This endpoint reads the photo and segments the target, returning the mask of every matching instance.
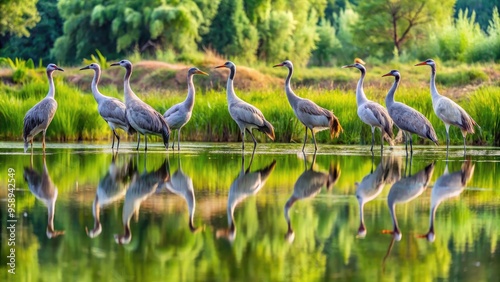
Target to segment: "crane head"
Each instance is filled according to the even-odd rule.
[[[382,77],[390,76],[399,77],[400,77],[400,74],[398,70],[393,70],[389,71],[386,75],[385,73]]]
[[[132,63],[130,61],[126,60],[120,60],[122,61],[115,63],[113,63],[109,66],[121,66],[125,68],[131,67],[132,65]]]
[[[233,63],[234,62],[228,61],[226,62],[222,65],[217,66],[214,68],[228,68],[230,69],[235,67],[235,64]]]
[[[291,61],[290,60],[286,60],[282,62],[282,63],[274,65],[273,67],[279,67],[284,66],[290,69],[291,68],[293,68],[293,65]]]
[[[349,65],[342,66],[342,68],[356,68],[362,71],[365,70],[365,67],[362,65],[366,64],[363,60],[359,58],[355,58],[354,63]]]
[[[80,68],[80,70],[91,69],[96,70],[100,70],[100,68],[99,64],[95,63],[91,63],[91,64],[82,68]]]
[[[430,59],[426,59],[428,60],[419,63],[414,66],[420,66],[425,65],[434,66],[436,65],[434,60]]]
[[[60,71],[64,71],[64,70],[56,65],[56,64],[51,63],[49,64],[48,64],[47,68],[47,72],[51,72],[56,70]]]
[[[193,67],[188,70],[188,76],[196,74],[199,74],[208,76],[208,73],[202,71],[195,67]]]

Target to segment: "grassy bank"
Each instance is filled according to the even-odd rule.
[[[88,88],[92,73],[70,70],[62,74],[56,73],[56,99],[58,103],[58,110],[47,134],[47,138],[52,141],[83,140],[110,140],[111,133],[107,125],[97,113],[97,105]],[[444,81],[438,86],[442,93],[455,98],[473,117],[481,125],[482,131],[468,137],[468,144],[485,145],[500,145],[500,86],[494,82],[478,86],[478,82],[487,79],[480,68],[469,67],[464,69],[462,73],[445,71],[441,76]],[[359,75],[357,71],[332,69],[325,69],[336,73],[340,71],[345,74],[345,83],[332,87],[323,87],[310,77],[321,76],[318,69],[312,69],[307,72],[301,70],[297,76],[300,85],[295,91],[299,96],[311,99],[320,105],[333,111],[341,121],[344,131],[337,139],[330,140],[327,133],[319,133],[317,137],[319,142],[337,144],[366,144],[371,142],[370,128],[359,120],[356,111],[354,88]],[[182,139],[193,141],[239,141],[238,128],[229,115],[227,108],[225,89],[220,85],[224,83],[226,73],[211,72],[211,77],[205,78],[195,77],[197,93],[193,117],[183,130]],[[260,82],[269,82],[256,90],[250,90],[246,87],[238,88],[237,93],[241,98],[260,108],[266,117],[275,127],[277,142],[302,142],[304,128],[295,117],[280,84],[271,83],[286,75],[286,70],[268,69],[252,76],[252,71],[244,70],[238,73],[242,80],[252,81],[255,75]],[[47,83],[40,73],[19,84],[0,83],[0,139],[5,140],[21,140],[25,112],[46,95]],[[403,77],[402,85],[396,94],[396,99],[410,105],[423,113],[435,127],[440,141],[444,144],[445,138],[445,129],[443,124],[435,115],[433,111],[428,86],[428,69],[420,69],[407,67],[408,77],[415,73],[418,79]],[[140,81],[131,81],[139,97],[162,113],[172,105],[185,99],[186,91],[182,89],[185,84],[185,72],[170,75],[178,86],[164,90],[166,86],[154,89],[140,88]],[[392,84],[393,79],[379,77],[385,67],[373,67],[373,74],[369,73],[365,89],[368,97],[385,105],[384,100],[387,91]],[[120,68],[106,71],[101,90],[104,94],[123,99],[122,88],[120,83],[123,73]],[[461,133],[456,127],[451,130],[452,144],[462,144]],[[255,134],[263,142],[267,142],[262,134]],[[414,142],[423,143],[422,139],[414,137]],[[261,78],[268,75],[274,79]],[[453,89],[463,93],[456,94]],[[308,85],[308,76],[312,79]],[[456,88],[444,88],[448,85]],[[467,79],[466,85],[461,84]],[[130,141],[136,137],[129,137]]]

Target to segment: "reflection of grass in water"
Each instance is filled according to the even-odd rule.
[[[355,238],[358,218],[356,201],[352,197],[345,200],[334,199],[334,195],[354,195],[354,188],[345,188],[354,180],[358,181],[371,170],[371,158],[318,156],[318,169],[326,170],[332,160],[340,163],[342,174],[338,183],[329,194],[323,190],[316,198],[298,201],[291,210],[292,225],[296,234],[295,241],[290,245],[283,238],[286,228],[283,212],[285,202],[292,192],[294,182],[303,171],[303,163],[294,156],[277,156],[277,167],[260,192],[239,204],[235,212],[237,236],[233,245],[222,239],[216,239],[214,229],[227,227],[225,211],[202,220],[198,210],[194,220],[200,225],[207,225],[204,232],[191,234],[187,226],[187,210],[180,213],[158,213],[141,211],[138,222],[131,221],[134,248],[114,245],[113,234],[122,231],[121,219],[122,203],[105,208],[102,213],[103,233],[96,239],[86,237],[82,223],[91,224],[91,201],[81,206],[65,204],[64,200],[74,193],[74,184],[77,180],[81,189],[94,189],[99,177],[105,174],[111,159],[109,154],[70,154],[70,150],[47,156],[47,163],[51,177],[59,189],[55,225],[67,232],[63,237],[48,242],[43,232],[47,218],[45,213],[33,214],[30,219],[40,231],[36,231],[42,244],[35,244],[28,249],[18,248],[19,256],[27,261],[31,258],[37,266],[22,270],[33,280],[78,276],[82,280],[136,278],[146,281],[168,278],[190,281],[210,277],[225,281],[265,280],[280,281],[288,280],[309,281],[319,280],[324,277],[355,281],[380,280],[408,280],[429,281],[441,278],[457,279],[466,263],[473,259],[489,257],[498,237],[498,216],[496,191],[464,191],[460,197],[442,203],[436,214],[436,241],[431,244],[413,235],[427,232],[431,190],[409,203],[397,207],[398,219],[404,235],[402,241],[396,242],[382,272],[381,263],[390,242],[390,237],[380,234],[381,227],[392,227],[384,194],[366,205],[365,212],[368,234],[365,240]],[[198,202],[207,191],[223,194],[228,192],[229,186],[240,171],[240,155],[229,156],[202,155],[194,156],[181,155],[183,172],[192,176]],[[491,187],[481,181],[493,181],[496,177],[491,172],[492,163],[478,162],[473,179],[481,187]],[[165,158],[165,154],[149,154],[147,161],[147,170],[156,169]],[[264,155],[255,155],[252,171],[268,165],[272,157]],[[22,166],[29,162],[29,156],[13,156],[7,165]],[[490,277],[496,272],[495,268],[483,267],[474,272],[481,277]],[[35,230],[21,230],[20,236],[31,242],[38,242],[32,235]],[[444,169],[444,162],[437,162],[433,183]],[[176,157],[170,156],[171,172],[177,169]],[[139,154],[138,170],[143,171],[144,154]],[[449,171],[456,171],[462,162],[451,162]],[[451,264],[453,257],[466,259],[464,263]],[[34,167],[41,167],[41,155],[35,157]],[[119,154],[119,162],[126,160],[128,154]],[[416,162],[416,171],[427,163]],[[473,241],[476,245],[472,255],[470,247]],[[98,250],[104,257],[96,256]],[[69,263],[71,268],[63,267]]]

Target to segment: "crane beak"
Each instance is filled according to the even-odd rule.
[[[422,62],[421,62],[417,64],[414,65],[416,66],[426,65],[428,64],[424,61]]]
[[[282,63],[279,64],[277,64],[273,66],[273,68],[276,67],[280,67],[285,65]]]
[[[62,68],[58,67],[56,67],[56,71],[57,70],[65,72],[64,71]]]
[[[200,70],[198,70],[197,69],[196,74],[199,74],[209,76],[209,74]]]
[[[227,66],[223,65],[220,65],[215,67],[216,69],[219,68],[224,68]]]
[[[121,64],[119,63],[113,63],[109,66],[118,66]]]
[[[341,67],[343,68],[349,68],[356,67],[352,64],[350,65],[345,65]]]
[[[392,76],[392,74],[390,71],[389,73],[382,75],[382,77],[391,76]]]
[[[79,69],[81,70],[85,70],[90,68],[90,66],[86,66],[82,68]]]

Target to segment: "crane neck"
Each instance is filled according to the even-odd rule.
[[[360,78],[357,84],[356,95],[356,99],[357,105],[358,107],[367,102],[368,102],[368,99],[367,99],[365,94],[363,88],[364,79],[366,74],[366,69],[362,68],[358,70],[360,70],[361,74]]]
[[[94,72],[94,76],[92,81],[91,86],[92,93],[96,101],[99,103],[104,97],[99,91],[98,88],[98,84],[100,80],[101,72],[101,70],[99,69],[95,69]]]
[[[49,90],[47,95],[45,96],[47,97],[54,98],[55,96],[55,89],[53,77],[53,70],[47,70],[47,72],[46,72],[49,83]]]
[[[188,108],[192,110],[193,106],[194,108],[195,94],[195,90],[193,80],[193,74],[189,74],[187,78],[188,93],[185,102],[184,102],[187,107]]]
[[[234,88],[233,82],[236,71],[236,67],[235,66],[231,66],[230,69],[230,74],[227,81],[226,91],[227,93],[227,97],[228,103],[230,103],[236,100],[238,100],[238,98],[235,93]]]
[[[124,78],[124,90],[125,102],[126,104],[130,102],[130,101],[134,99],[138,99],[138,98],[134,92],[132,90],[130,86],[130,79],[132,72],[132,67],[131,65],[127,65],[125,66],[126,72]]]
[[[397,89],[399,85],[400,81],[400,77],[398,74],[396,77],[395,75],[395,80],[386,97],[386,107],[388,108],[392,106],[395,102],[394,96]]]
[[[285,81],[285,91],[289,102],[292,106],[294,108],[297,103],[300,99],[293,91],[291,88],[291,78],[293,74],[293,67],[289,67],[288,69],[289,71]]]
[[[436,74],[436,68],[434,65],[431,65],[431,70],[430,85],[430,89],[433,102],[441,96],[437,90],[435,82]]]

